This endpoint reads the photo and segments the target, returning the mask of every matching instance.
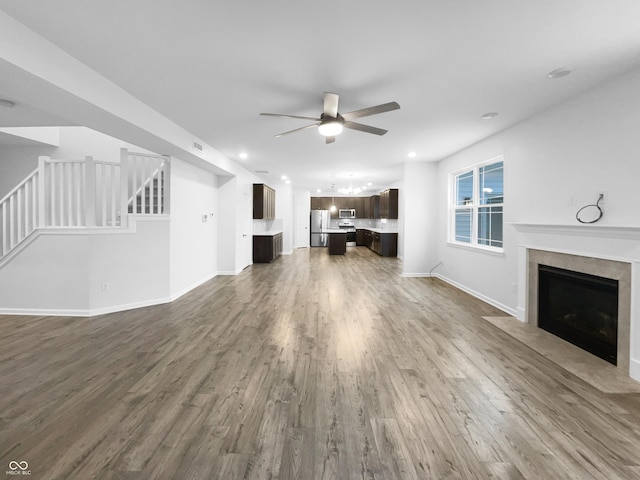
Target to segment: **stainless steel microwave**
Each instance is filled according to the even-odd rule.
[[[356,218],[356,213],[355,209],[339,209],[339,218]]]

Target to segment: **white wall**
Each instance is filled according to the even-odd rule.
[[[276,190],[276,218],[282,220],[283,238],[283,254],[291,254],[293,249],[293,235],[294,221],[293,217],[294,211],[294,205],[293,190],[289,184],[280,183],[274,187]]]
[[[410,276],[426,276],[438,261],[436,207],[437,194],[436,193],[437,167],[436,163],[416,162],[411,162],[404,165],[404,177],[403,188],[399,190],[400,198],[400,209],[402,220],[399,234],[402,238],[402,247],[401,251],[403,260],[403,275]]]
[[[38,156],[51,156],[57,147],[45,146],[22,146],[0,145],[0,200],[38,167]]]
[[[170,259],[170,285],[171,297],[175,298],[215,276],[217,272],[217,215],[217,197],[215,177],[212,173],[172,157],[171,164],[171,186]]]
[[[89,283],[90,313],[92,315],[162,303],[170,301],[170,272],[168,259],[170,254],[170,224],[168,218],[138,217],[135,221],[130,218],[129,222],[135,229],[135,233],[88,234],[89,245],[87,264]]]
[[[223,176],[216,176],[216,182],[218,199],[217,202],[219,206],[218,211],[216,226],[218,234],[217,241],[218,274],[231,275],[236,274],[236,251],[237,247],[236,240],[236,188],[237,180],[235,177]]]
[[[22,251],[0,269],[0,313],[80,315],[94,315],[169,301],[169,224],[168,220],[151,219],[132,223],[136,233],[93,234],[88,232],[53,234],[44,233],[39,235]]]
[[[293,194],[293,201],[294,205],[293,212],[293,224],[292,228],[293,238],[292,249],[310,247],[310,204],[311,194],[309,190],[301,189],[294,189]]]
[[[76,312],[86,312],[90,309],[88,267],[89,245],[88,235],[74,235],[66,236],[40,235],[28,247],[0,270],[0,313],[51,314],[72,314]]]
[[[602,225],[640,225],[637,204],[637,184],[640,177],[640,155],[636,132],[640,131],[640,97],[637,92],[640,81],[639,69],[542,113],[503,132],[468,148],[440,162],[438,166],[438,231],[439,257],[445,259],[445,265],[438,269],[446,279],[513,313],[517,304],[517,265],[516,234],[509,222],[576,224],[575,214],[580,206],[597,201],[598,192],[606,192]],[[448,185],[450,173],[502,154],[505,164],[504,255],[497,255],[447,244],[448,208]],[[575,205],[569,205],[570,195],[576,198]]]

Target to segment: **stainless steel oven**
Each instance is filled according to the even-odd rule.
[[[356,246],[356,229],[354,223],[351,221],[341,221],[338,225],[339,229],[346,231],[346,246]]]

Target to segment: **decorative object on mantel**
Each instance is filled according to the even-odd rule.
[[[581,223],[586,224],[591,224],[595,223],[601,219],[603,215],[603,211],[599,204],[604,198],[604,194],[601,193],[596,203],[594,204],[587,205],[578,210],[576,214],[576,220]]]

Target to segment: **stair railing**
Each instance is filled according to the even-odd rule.
[[[37,229],[93,228],[126,227],[127,213],[154,215],[168,214],[169,158],[165,156],[130,153],[125,149],[121,150],[121,162],[96,161],[90,156],[76,160],[63,160],[42,156],[38,160],[38,168],[0,200],[0,260],[12,251]]]
[[[39,226],[39,197],[38,193],[39,171],[37,168],[4,197],[0,201],[0,259],[16,247]]]
[[[169,199],[170,163],[168,157],[150,154],[134,153],[121,149],[121,164],[126,165],[127,191],[131,193],[127,199],[128,212],[135,214],[168,214]]]

